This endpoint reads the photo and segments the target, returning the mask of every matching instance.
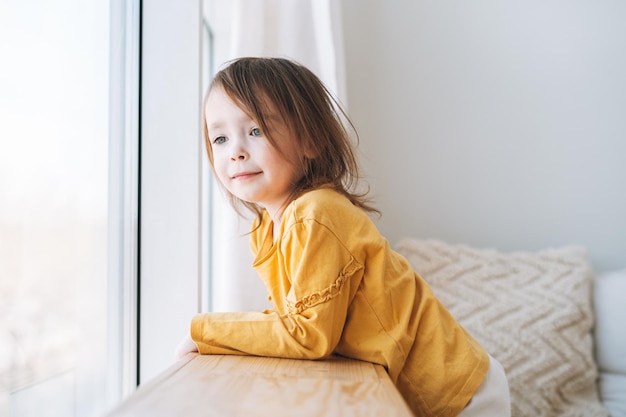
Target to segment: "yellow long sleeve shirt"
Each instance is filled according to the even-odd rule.
[[[192,319],[191,335],[200,352],[206,354],[241,354],[293,358],[321,358],[334,353],[348,357],[383,365],[414,412],[420,416],[455,416],[464,408],[480,385],[489,367],[488,354],[456,321],[436,298],[427,284],[411,267],[406,259],[392,250],[367,215],[342,195],[330,189],[319,189],[305,194],[292,202],[284,211],[277,236],[273,236],[273,223],[267,212],[250,237],[250,245],[255,257],[253,266],[264,282],[275,308],[262,312],[222,313],[200,314]]]

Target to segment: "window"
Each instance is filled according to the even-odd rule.
[[[209,173],[201,132],[201,102],[211,65],[211,33],[202,17],[203,1],[178,4],[163,0],[144,2],[137,0],[55,0],[34,3],[8,2],[0,14],[0,37],[4,40],[2,76],[0,80],[0,415],[13,417],[36,416],[97,416],[171,364],[175,347],[187,328],[192,314],[209,307]]]
[[[137,77],[138,3],[133,1],[55,0],[34,2],[4,2],[0,16],[0,37],[3,43],[3,61],[0,80],[0,415],[13,417],[32,416],[97,416],[136,386],[133,325],[136,319],[134,298],[136,221],[137,159]]]

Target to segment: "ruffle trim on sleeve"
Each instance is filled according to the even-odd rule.
[[[328,301],[338,295],[341,291],[346,281],[357,271],[364,267],[353,258],[347,264],[342,270],[336,280],[329,286],[323,290],[317,291],[296,301],[295,303],[288,301],[287,300],[288,314],[293,315],[297,315],[310,308]]]

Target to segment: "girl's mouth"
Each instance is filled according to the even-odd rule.
[[[248,179],[260,174],[262,172],[239,172],[232,175],[232,177],[230,178],[238,180],[243,180]]]

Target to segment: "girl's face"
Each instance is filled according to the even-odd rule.
[[[249,117],[242,109],[237,106],[221,88],[214,88],[210,93],[206,103],[205,114],[210,143],[212,148],[214,168],[219,180],[229,192],[242,200],[260,205],[266,208],[275,222],[279,219],[296,182],[301,178],[302,174],[295,163],[298,159],[294,140],[287,127],[280,117],[271,117],[268,124],[273,138],[282,151],[280,152],[272,146],[261,130],[257,122]]]

